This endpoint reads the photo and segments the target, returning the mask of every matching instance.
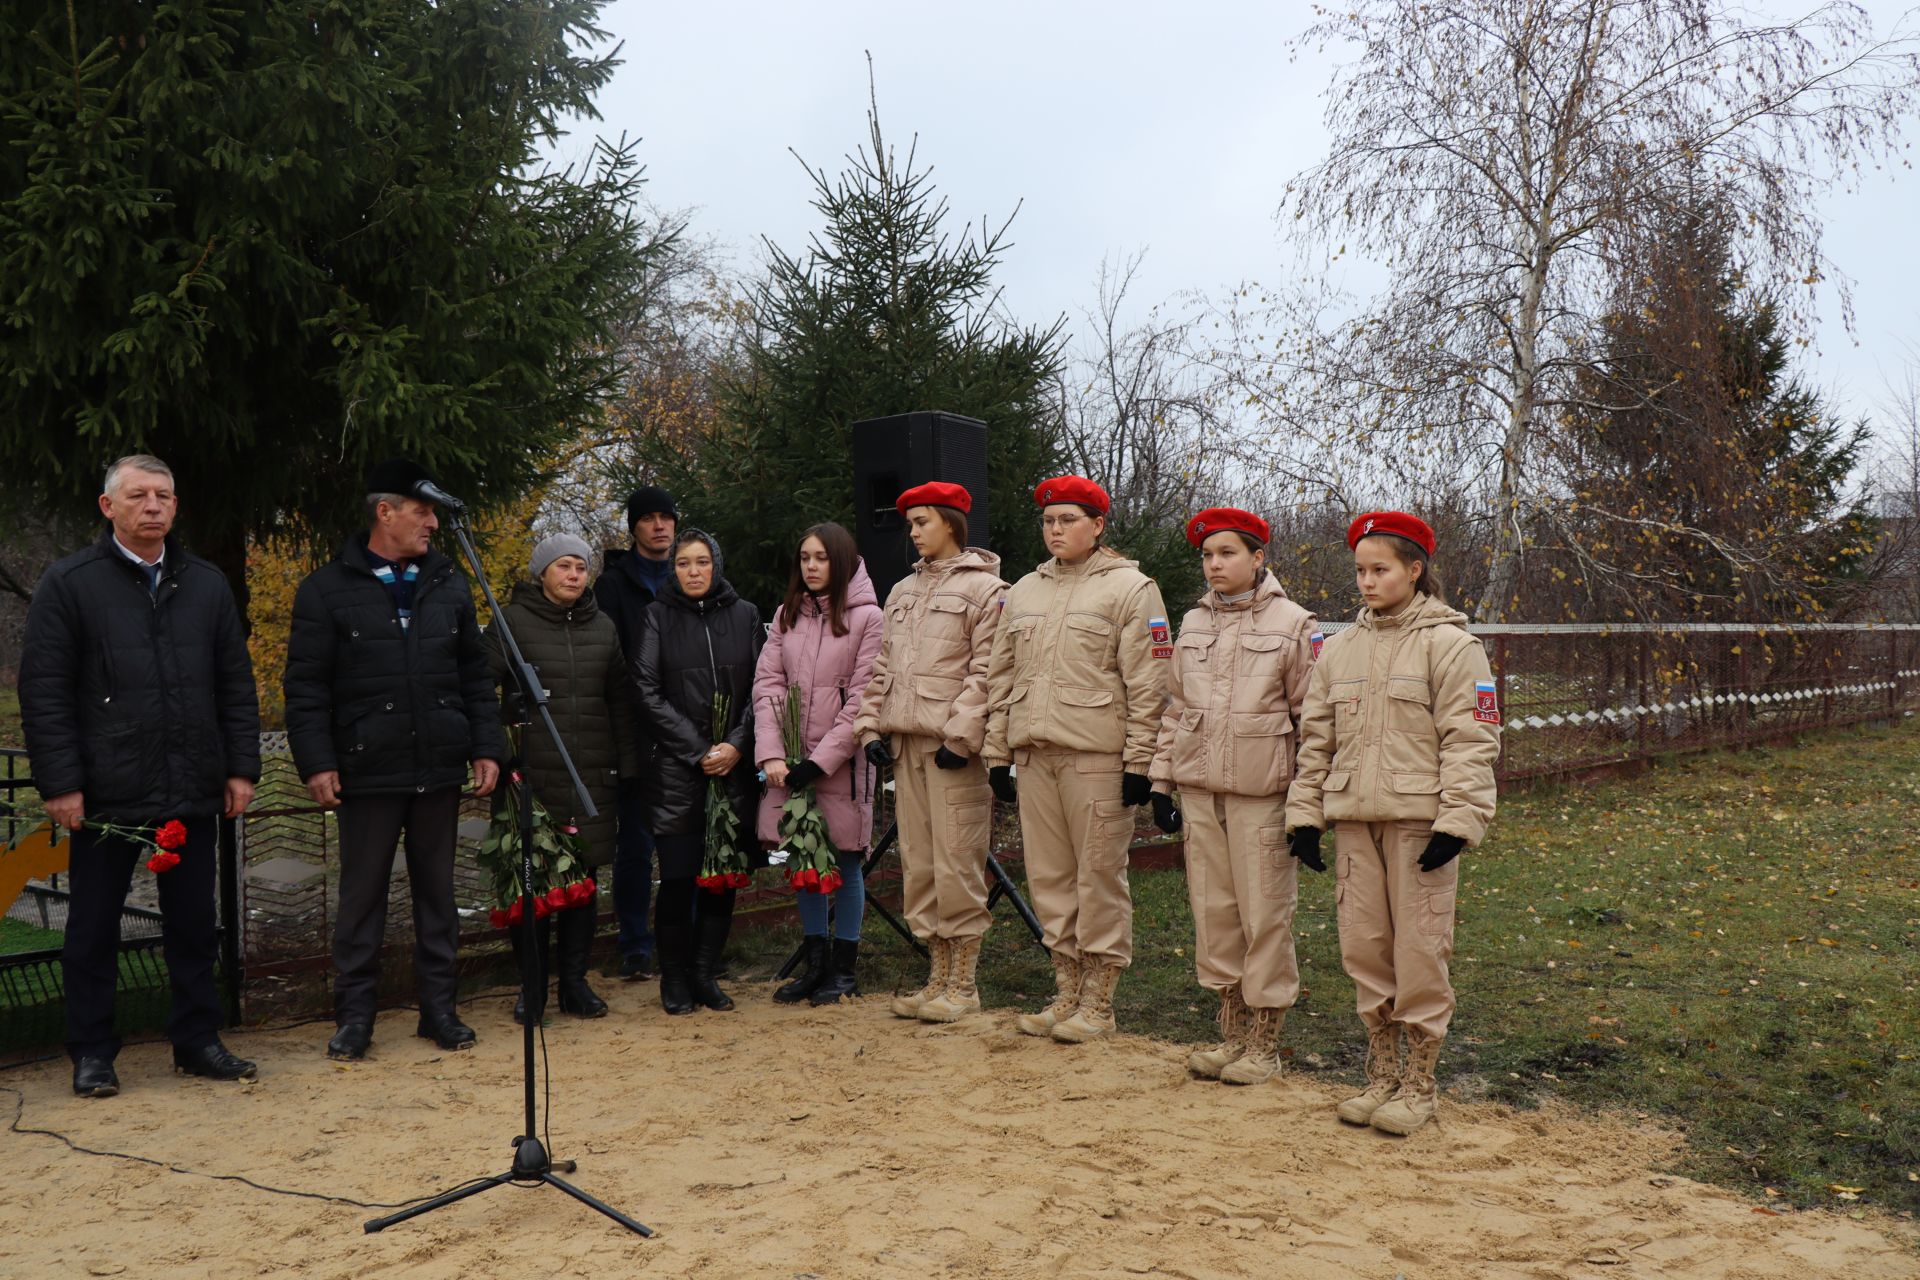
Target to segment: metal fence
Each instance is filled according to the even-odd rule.
[[[1589,774],[1675,753],[1782,739],[1807,730],[1889,720],[1920,711],[1920,625],[1779,627],[1624,625],[1475,626],[1489,649],[1505,719],[1500,775],[1504,785]],[[264,775],[254,808],[223,837],[223,967],[238,1015],[247,1019],[323,1013],[329,1005],[330,936],[337,895],[337,820],[311,803],[292,766],[283,733],[263,734]],[[39,945],[11,949],[0,943],[0,996],[13,1046],[24,1009],[58,1010],[58,948],[50,943],[64,919],[64,894],[57,882],[31,884],[7,913]],[[504,940],[488,923],[485,880],[476,857],[487,819],[486,801],[468,800],[455,864],[465,972],[495,966]],[[404,859],[397,856],[388,913],[383,996],[403,1000],[410,994],[411,917]],[[157,953],[157,914],[136,898],[126,916],[123,947],[140,961],[123,967],[123,987],[165,995]],[[21,811],[0,813],[8,840],[36,818],[20,752],[0,752],[0,799],[12,798]],[[742,910],[791,904],[785,888],[774,882],[742,894]],[[1004,855],[1018,859],[1017,835],[1003,826]],[[882,796],[875,831],[887,826],[889,800]],[[59,1021],[42,1016],[30,1028],[55,1027]]]

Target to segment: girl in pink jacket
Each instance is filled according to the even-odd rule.
[[[857,992],[855,973],[864,903],[862,862],[871,839],[874,774],[856,748],[853,724],[882,639],[882,612],[851,533],[834,522],[809,528],[796,549],[787,592],[757,666],[754,688],[756,757],[769,782],[758,813],[758,837],[770,848],[778,846],[780,814],[791,789],[811,784],[838,857],[842,883],[834,895],[833,940],[829,956],[827,895],[809,888],[796,891],[804,936],[802,973],[775,993],[776,1002],[825,1005]],[[806,755],[796,763],[788,763],[781,727],[791,685],[800,688],[801,733]]]

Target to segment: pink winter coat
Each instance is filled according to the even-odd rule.
[[[855,743],[853,724],[882,641],[883,612],[863,563],[856,562],[843,619],[849,631],[843,636],[834,636],[828,615],[819,603],[808,596],[791,630],[784,629],[776,612],[774,628],[758,660],[754,685],[756,762],[785,758],[781,727],[789,685],[802,687],[802,734],[808,758],[826,772],[813,786],[834,845],[842,853],[866,849],[871,839],[874,772]],[[759,810],[757,832],[761,841],[776,842],[781,809],[789,795],[786,788],[768,785]]]

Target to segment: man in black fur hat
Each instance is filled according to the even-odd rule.
[[[296,766],[318,805],[339,809],[340,884],[334,939],[336,1032],[326,1048],[329,1058],[362,1059],[370,1046],[391,867],[403,831],[412,897],[420,1035],[451,1051],[470,1047],[475,1037],[456,1012],[458,932],[453,867],[461,789],[471,767],[476,794],[492,792],[507,750],[468,582],[449,559],[429,546],[438,521],[434,504],[415,495],[428,473],[411,461],[395,460],[372,467],[365,482],[370,531],[350,537],[333,561],[308,575],[296,592],[284,683],[288,734]]]

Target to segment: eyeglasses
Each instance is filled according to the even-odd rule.
[[[1067,514],[1055,516],[1043,516],[1040,522],[1043,529],[1049,531],[1066,530],[1083,521],[1087,518],[1077,514]]]

